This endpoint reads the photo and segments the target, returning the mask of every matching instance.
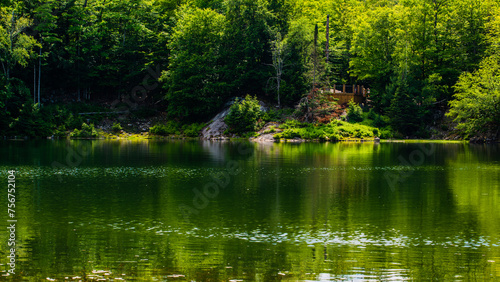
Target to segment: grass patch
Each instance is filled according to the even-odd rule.
[[[302,123],[298,121],[294,121],[290,120],[279,126],[283,131],[274,135],[274,139],[290,139],[299,138],[307,140],[330,141],[337,141],[355,138],[358,139],[369,139],[379,135],[379,130],[380,129],[360,124],[354,124],[343,121],[335,120],[327,124],[316,124]]]

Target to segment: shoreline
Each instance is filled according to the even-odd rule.
[[[138,134],[133,134],[129,136],[100,137],[96,138],[80,138],[58,137],[39,137],[31,138],[26,136],[22,137],[16,136],[12,137],[4,136],[3,141],[21,141],[44,140],[116,140],[139,141],[145,140],[160,141],[166,141],[170,140],[181,141],[201,141],[224,142],[247,141],[255,143],[289,143],[293,144],[308,143],[371,143],[375,144],[384,143],[432,143],[455,144],[500,144],[500,140],[493,142],[472,142],[469,140],[456,140],[434,139],[381,139],[377,140],[373,138],[360,139],[358,138],[351,138],[335,141],[326,141],[315,139],[303,139],[299,138],[289,139],[263,139],[259,139],[259,137],[244,138],[232,137],[223,137],[206,139],[201,137],[168,136],[145,135]]]

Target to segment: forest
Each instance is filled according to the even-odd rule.
[[[81,127],[84,119],[78,112],[108,111],[134,97],[138,107],[133,109],[147,116],[152,111],[160,112],[170,120],[185,124],[209,121],[232,97],[243,97],[248,94],[283,108],[295,108],[304,98],[319,95],[321,89],[336,84],[362,85],[370,90],[370,106],[362,109],[376,122],[374,126],[387,128],[404,136],[429,137],[429,127],[446,120],[463,139],[480,135],[498,139],[500,123],[500,0],[331,0],[85,0],[1,0],[0,5],[0,132],[4,135],[47,136]]]

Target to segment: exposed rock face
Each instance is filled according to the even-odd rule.
[[[235,102],[237,98],[236,97],[231,99],[227,104],[226,102],[224,109],[220,112],[209,122],[207,126],[202,129],[201,134],[201,138],[205,140],[223,140],[229,138],[228,136],[224,136],[224,133],[228,128],[227,124],[224,121],[224,119],[229,113],[231,105]],[[265,112],[269,109],[262,101],[259,101],[260,109]],[[231,137],[237,137],[232,135]]]
[[[227,124],[224,122],[224,118],[226,117],[230,110],[230,106],[226,105],[226,108],[215,116],[209,123],[207,126],[202,129],[201,134],[201,138],[206,140],[213,139],[226,139],[223,135],[224,131],[228,128]]]
[[[252,141],[257,142],[269,143],[267,142],[276,142],[276,141],[273,136],[275,134],[269,133],[265,134],[263,134],[257,137],[249,139]]]
[[[258,132],[259,136],[249,139],[252,141],[262,143],[276,142],[277,140],[273,137],[275,133],[279,132],[283,131],[282,130],[278,128],[279,124],[275,122],[269,122]]]

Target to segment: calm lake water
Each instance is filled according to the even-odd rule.
[[[500,145],[390,143],[282,144],[227,143],[192,141],[61,141],[41,140],[37,141],[0,141],[0,176],[4,187],[0,189],[0,225],[1,275],[8,271],[7,184],[8,169],[16,169],[16,247],[16,281],[71,280],[98,279],[136,281],[264,281],[289,280],[294,281],[437,280],[500,280]]]

